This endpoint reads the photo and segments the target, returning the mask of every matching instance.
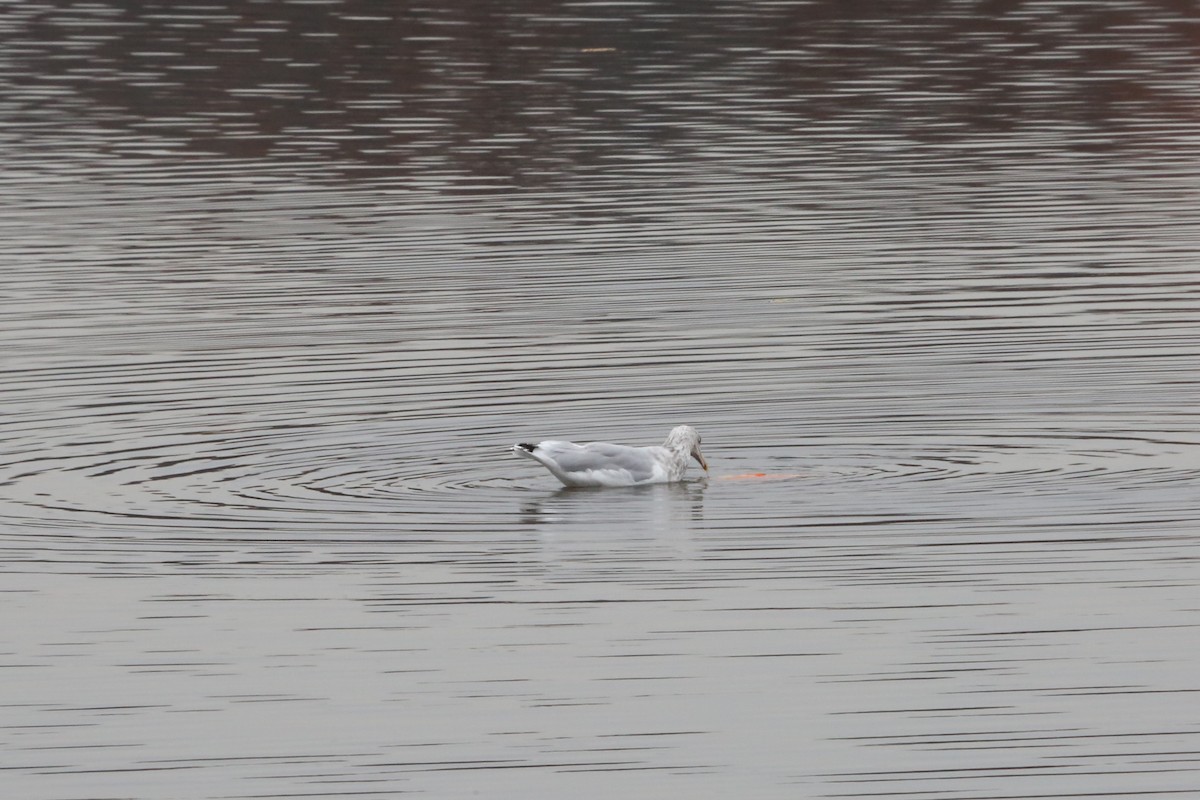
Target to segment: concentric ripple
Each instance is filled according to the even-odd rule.
[[[108,438],[80,439],[73,431],[105,426],[104,416],[78,418],[65,427],[53,419],[25,419],[23,437],[8,442],[3,513],[8,522],[84,535],[140,531],[142,536],[211,531],[222,536],[328,538],[484,530],[511,525],[514,498],[557,491],[558,483],[540,468],[511,457],[506,449],[517,433],[502,429],[454,429],[363,410],[360,422],[329,418],[307,422],[246,425],[243,417],[267,414],[268,406],[239,411],[242,427],[216,426],[207,430],[162,432],[167,426],[153,414],[127,414]],[[969,436],[891,433],[876,437],[809,424],[809,435],[774,444],[745,422],[727,419],[706,427],[714,473],[692,472],[694,490],[706,496],[708,514],[753,526],[757,515],[805,520],[807,514],[853,495],[872,504],[951,514],[969,529],[984,530],[1011,518],[1010,497],[1021,496],[1024,512],[1039,508],[1063,515],[1150,505],[1163,512],[1189,513],[1191,493],[1200,482],[1200,443],[1183,435],[1070,434],[1058,429]],[[613,431],[645,427],[616,415],[603,426]],[[611,384],[633,395],[638,382],[614,377]],[[717,399],[715,394],[691,398],[697,405]],[[535,415],[515,398],[518,415]],[[361,378],[365,386],[382,377],[368,373]]]

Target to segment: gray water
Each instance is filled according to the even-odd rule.
[[[0,281],[4,425],[0,432],[0,750],[5,796],[42,800],[340,797],[998,798],[1200,796],[1200,190],[1200,19],[1180,5],[1144,3],[592,2],[384,6],[350,1],[217,4],[10,2],[0,17]],[[507,447],[548,437],[655,444],[678,423],[698,426],[713,472],[674,486],[570,491]]]

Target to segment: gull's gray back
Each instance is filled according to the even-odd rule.
[[[653,476],[655,461],[646,449],[606,443],[591,443],[580,446],[565,442],[544,442],[540,445],[565,473],[584,473],[589,471],[618,470],[626,470],[635,482],[647,481]]]

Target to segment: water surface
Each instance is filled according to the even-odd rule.
[[[716,3],[703,10],[678,2],[415,6],[400,11],[336,0],[285,5],[14,3],[0,20],[0,242],[5,423],[0,438],[1,753],[10,794],[39,799],[463,796],[934,797],[1188,796],[1200,792],[1200,721],[1196,720],[1200,464],[1198,31],[1194,14],[1146,3]],[[570,492],[507,446],[548,437],[655,443],[680,422],[699,427],[713,474],[673,486]]]

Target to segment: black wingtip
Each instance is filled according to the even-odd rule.
[[[532,453],[536,449],[536,445],[528,443],[519,443],[515,446],[527,452]]]

